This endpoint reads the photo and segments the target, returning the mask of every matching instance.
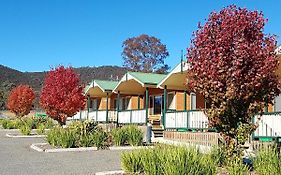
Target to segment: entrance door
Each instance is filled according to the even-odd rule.
[[[162,110],[162,96],[154,96],[154,114],[161,114]]]

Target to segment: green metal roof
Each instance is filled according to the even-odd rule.
[[[134,72],[128,72],[128,74],[129,74],[140,81],[141,82],[145,84],[154,84],[156,85],[167,76],[166,74],[162,74],[150,73]]]
[[[113,81],[101,80],[95,80],[95,84],[96,82],[103,90],[107,90],[112,91],[118,83],[117,81]]]

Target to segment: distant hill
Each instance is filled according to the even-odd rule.
[[[36,92],[40,91],[43,84],[44,78],[47,72],[23,72],[1,65],[0,66],[0,83],[5,82],[7,82],[12,83],[16,85],[23,84],[27,84],[31,86]],[[115,80],[120,79],[126,72],[128,70],[122,67],[114,66],[101,66],[99,67],[86,67],[74,68],[76,72],[80,75],[81,82],[86,84],[87,83],[88,83],[94,79],[107,80]]]

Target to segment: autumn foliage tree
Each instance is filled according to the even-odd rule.
[[[76,114],[79,110],[84,108],[85,104],[85,98],[83,94],[83,87],[79,84],[80,80],[78,75],[74,72],[73,68],[69,67],[65,68],[64,66],[60,66],[56,68],[49,71],[45,78],[44,83],[40,97],[40,104],[49,116],[58,121],[61,125],[65,124],[67,117],[70,117]]]
[[[20,85],[12,89],[8,97],[7,102],[7,108],[12,112],[18,117],[21,118],[26,115],[30,113],[31,108],[32,109],[34,98],[35,100],[35,95],[33,89],[27,85]]]
[[[188,83],[193,90],[198,93],[203,94],[210,107],[206,112],[209,119],[210,127],[214,127],[221,133],[225,140],[229,156],[236,152],[240,153],[241,150],[239,146],[247,140],[252,132],[256,129],[257,125],[251,122],[253,115],[263,111],[263,107],[268,103],[272,103],[273,100],[280,92],[278,79],[276,75],[278,64],[274,50],[276,46],[276,41],[274,36],[264,34],[263,29],[266,22],[262,13],[257,11],[252,11],[232,5],[223,9],[219,12],[212,12],[204,25],[199,27],[193,37],[191,45],[187,50],[187,59],[191,66],[188,76],[189,81]]]
[[[144,72],[150,72],[165,73],[169,69],[168,65],[164,63],[165,58],[169,56],[169,52],[167,50],[166,45],[162,44],[160,40],[158,38],[144,34],[141,35],[136,37],[129,38],[123,42],[123,46],[122,44],[123,49],[122,56],[124,61],[123,65],[128,68],[134,70]]]

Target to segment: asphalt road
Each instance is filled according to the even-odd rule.
[[[6,131],[0,130],[0,175],[45,175],[43,174],[51,175],[65,175],[63,174],[72,175],[83,175],[94,174],[97,172],[101,171],[120,170],[120,155],[121,151],[112,151],[106,150],[91,152],[76,152],[54,153],[43,153],[37,152],[31,149],[30,148],[31,143],[45,142],[43,138],[8,138],[4,136],[7,132],[11,133],[11,131]]]

